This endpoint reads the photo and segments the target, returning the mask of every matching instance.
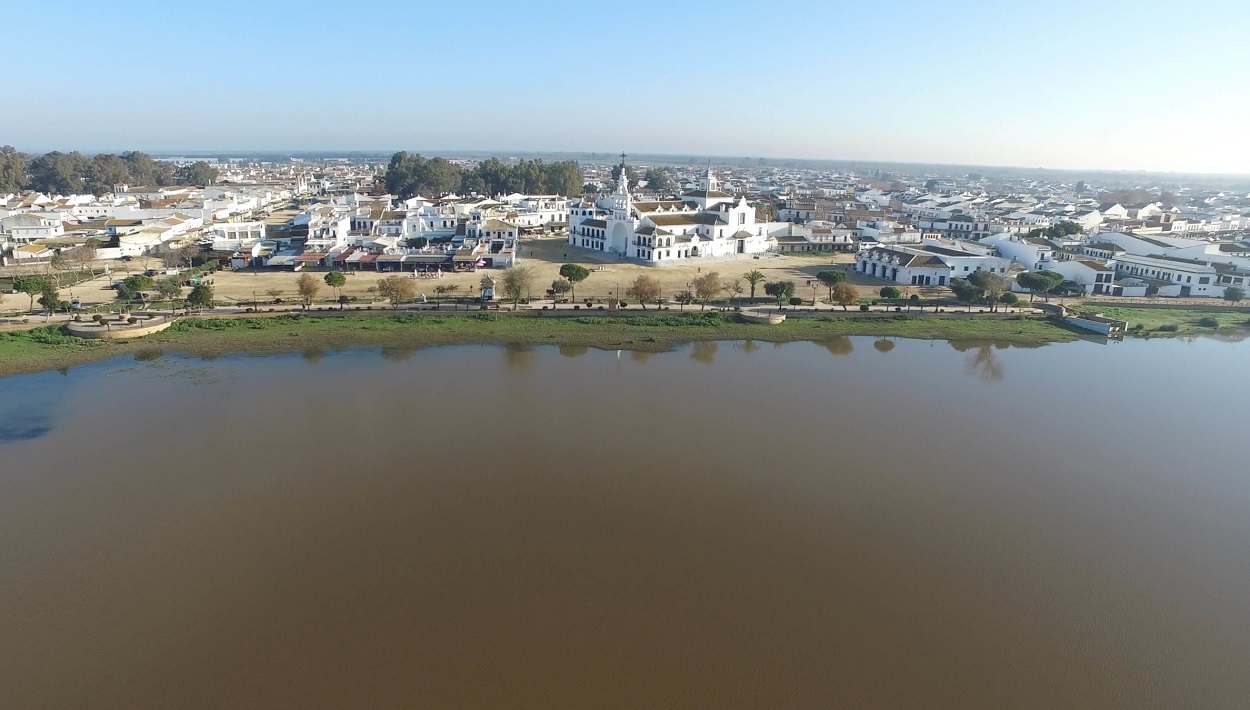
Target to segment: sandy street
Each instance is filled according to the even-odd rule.
[[[533,298],[542,300],[563,263],[577,263],[591,270],[591,275],[576,287],[577,298],[606,298],[620,289],[622,293],[639,274],[651,274],[660,280],[663,296],[669,298],[688,288],[692,279],[714,270],[724,280],[739,277],[752,270],[760,270],[766,281],[793,280],[798,287],[796,295],[808,301],[814,294],[809,282],[816,283],[815,295],[821,299],[828,291],[814,280],[817,272],[831,268],[847,268],[854,262],[850,254],[736,256],[719,260],[701,261],[698,265],[646,266],[616,260],[605,254],[569,246],[562,237],[526,239],[520,242],[520,263],[534,269]],[[216,296],[222,305],[250,303],[254,299],[268,302],[277,297],[289,302],[297,300],[296,283],[302,272],[261,269],[237,271],[219,271],[211,277]],[[79,297],[86,308],[111,302],[116,294],[109,285],[114,280],[160,266],[159,259],[141,258],[128,262],[107,262],[113,273],[62,290],[62,298]],[[499,276],[502,270],[484,269],[476,272],[445,274],[439,279],[419,278],[417,290],[433,300],[435,285],[453,284],[459,287],[454,296],[476,295],[483,275]],[[349,273],[343,294],[369,300],[369,289],[388,274],[369,271]],[[26,294],[0,293],[0,313],[26,312],[30,302]],[[875,294],[886,282],[863,277],[851,271],[850,281],[861,288],[865,297]],[[323,286],[319,301],[331,302],[335,296],[330,288]],[[900,288],[906,293],[916,292],[926,297],[942,290]],[[756,293],[758,299],[765,299],[762,282]],[[749,296],[749,285],[743,280],[743,297]],[[323,278],[325,268],[308,272]],[[14,275],[11,268],[0,276]]]
[[[836,268],[845,268],[853,262],[850,254],[828,254],[816,256],[780,256],[764,255],[757,259],[745,255],[726,260],[702,262],[698,265],[652,267],[614,260],[601,253],[568,246],[563,238],[524,239],[520,244],[521,263],[534,269],[533,295],[535,299],[545,298],[546,291],[564,263],[577,263],[591,270],[591,276],[577,286],[577,298],[606,298],[619,288],[624,291],[639,274],[646,273],[658,277],[666,297],[686,289],[692,279],[710,271],[718,272],[723,279],[737,277],[754,269],[760,270],[768,281],[788,279],[797,282],[799,296],[810,300],[813,290],[806,285],[818,272],[836,264]],[[253,299],[272,300],[267,291],[281,291],[280,299],[289,300],[296,298],[296,282],[300,274],[288,271],[246,270],[238,272],[219,272],[213,276],[213,285],[218,298],[228,302],[247,302]],[[460,287],[455,295],[477,294],[480,280],[485,275],[499,276],[500,270],[485,269],[472,273],[446,274],[440,279],[418,279],[418,291],[433,299],[435,285],[454,284]],[[343,294],[367,299],[369,289],[387,275],[368,271],[349,274]],[[863,286],[865,296],[887,284],[851,274],[852,283]],[[327,286],[319,297],[329,302],[334,296]],[[820,296],[827,291],[818,286],[815,295]],[[756,295],[763,298],[762,283]],[[750,286],[744,282],[744,297]],[[322,276],[325,270],[311,272]]]

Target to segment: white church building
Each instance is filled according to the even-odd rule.
[[[680,199],[635,201],[632,196],[623,162],[617,190],[592,202],[588,200],[571,204],[569,212],[569,245],[615,254],[647,263],[654,263],[766,252],[773,246],[774,240],[769,234],[770,225],[756,220],[755,210],[746,200],[721,191],[710,168],[698,188],[682,194]]]

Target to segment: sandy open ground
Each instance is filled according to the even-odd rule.
[[[562,237],[522,240],[520,264],[534,268],[533,297],[542,300],[563,263],[577,263],[591,270],[591,276],[577,286],[577,298],[607,298],[619,288],[623,292],[638,275],[645,273],[659,278],[664,296],[671,296],[687,288],[691,280],[714,270],[724,279],[737,277],[756,269],[763,273],[767,281],[792,279],[799,286],[798,295],[809,300],[814,292],[805,285],[820,271],[831,268],[846,268],[853,262],[850,254],[807,256],[762,256],[758,259],[745,255],[721,261],[701,262],[697,265],[649,266],[615,260],[604,254],[568,246]],[[212,277],[215,293],[219,299],[234,302],[271,299],[265,293],[272,288],[283,292],[281,298],[288,300],[296,298],[296,284],[299,274],[287,271],[246,270],[238,272],[220,272]],[[460,287],[455,295],[477,294],[482,275],[499,276],[500,270],[484,269],[473,273],[446,274],[440,279],[418,279],[418,292],[433,298],[435,285],[454,284]],[[364,299],[370,297],[367,290],[387,275],[367,271],[349,274],[343,294]],[[851,274],[851,282],[864,287],[864,296],[869,295],[887,284]],[[326,287],[320,298],[330,301],[333,293]],[[824,287],[817,285],[816,296],[828,293]],[[762,284],[756,295],[764,299]],[[743,282],[744,297],[750,285]],[[324,274],[324,269],[313,273]]]
[[[74,285],[74,274],[67,272],[58,274],[62,284],[60,291],[62,299],[79,298],[84,307],[91,307],[111,303],[116,299],[116,293],[111,287],[111,283],[128,275],[143,273],[146,269],[161,267],[160,260],[153,258],[137,258],[129,262],[113,261],[96,261],[91,266],[96,269],[108,268],[110,273]],[[30,305],[30,297],[22,293],[13,294],[6,291],[0,291],[0,314],[19,312],[26,312]],[[22,266],[0,268],[0,276],[7,285],[9,277],[33,274],[43,275],[47,273],[47,267],[34,267]]]

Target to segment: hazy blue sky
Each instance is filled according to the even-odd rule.
[[[370,0],[289,2],[217,0],[210,2],[17,2],[3,12],[6,68],[0,81],[0,141],[29,150],[361,149],[614,151],[911,161],[1054,167],[1250,172],[1250,3],[1245,0],[1134,0],[814,2],[651,1],[609,2],[426,2]]]

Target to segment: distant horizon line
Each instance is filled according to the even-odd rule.
[[[1101,173],[1129,175],[1229,178],[1250,179],[1250,173],[1182,171],[1172,170],[1112,168],[1060,168],[1040,166],[996,165],[967,163],[865,159],[781,157],[764,155],[736,157],[725,155],[689,153],[641,152],[632,154],[624,150],[628,157],[716,161],[732,165],[745,159],[754,160],[800,162],[817,162],[879,166],[931,167],[1069,173]],[[197,149],[193,150],[161,149],[144,149],[131,147],[120,151],[71,149],[89,156],[135,150],[159,157],[243,157],[256,155],[298,157],[311,154],[323,157],[356,154],[385,156],[403,151],[412,154],[436,157],[457,157],[464,156],[507,157],[531,155],[569,156],[582,155],[603,155],[613,159],[620,154],[612,151],[578,150],[545,150],[459,149],[455,150],[369,149]],[[62,150],[29,150],[16,148],[35,156]]]

